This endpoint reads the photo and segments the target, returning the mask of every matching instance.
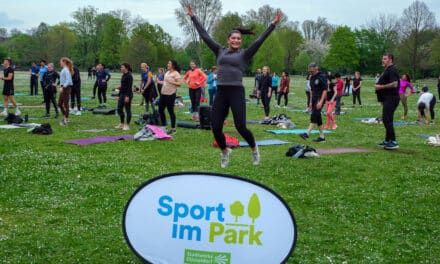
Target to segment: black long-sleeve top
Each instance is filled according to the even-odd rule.
[[[218,71],[217,76],[219,86],[242,86],[243,72],[246,70],[251,59],[261,46],[265,40],[275,28],[275,26],[272,22],[269,26],[248,49],[233,50],[223,47],[210,37],[209,35],[200,23],[195,16],[191,17],[191,18],[200,36],[210,49],[216,54]]]
[[[120,96],[133,96],[132,86],[133,84],[133,78],[131,72],[126,72],[128,73],[124,73],[121,78],[121,84],[120,93],[119,91]]]
[[[60,82],[60,77],[58,73],[54,70],[52,71],[47,71],[43,78],[42,83],[43,84],[43,88],[47,89],[52,87],[53,84],[57,83],[57,79],[58,81],[58,85]]]

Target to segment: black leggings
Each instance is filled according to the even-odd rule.
[[[158,111],[160,116],[162,126],[167,126],[165,112],[165,108],[167,108],[171,121],[171,128],[175,128],[176,126],[176,116],[174,110],[176,95],[177,94],[167,95],[163,95],[163,93],[160,97],[159,103],[159,107]]]
[[[155,98],[151,95],[151,92],[147,92],[149,93],[143,93],[142,95],[145,101],[145,107],[147,114],[149,111],[149,106],[151,102],[151,107],[153,112],[155,111],[154,102]],[[149,89],[151,89],[150,87]]]
[[[306,107],[309,107],[310,101],[310,91],[306,91],[307,102],[306,103]]]
[[[383,123],[385,127],[386,131],[386,136],[385,141],[395,141],[396,139],[393,122],[394,120],[394,113],[396,109],[399,104],[400,99],[399,96],[388,96],[384,98],[383,105]]]
[[[47,88],[43,88],[43,92],[46,109],[46,113],[49,114],[50,110],[50,103],[52,103],[54,107],[56,113],[58,113],[58,109],[55,97],[56,87],[49,87]]]
[[[270,112],[270,101],[271,97],[268,96],[268,90],[262,90],[261,98],[262,102],[264,108],[265,116],[269,116]]]
[[[253,134],[246,128],[246,115],[245,92],[244,87],[240,86],[218,86],[217,93],[214,102],[212,112],[212,128],[215,139],[222,150],[226,149],[226,143],[225,136],[223,133],[223,129],[224,121],[228,114],[229,109],[230,107],[233,115],[235,128],[246,141],[252,149],[256,146],[255,140]]]
[[[285,102],[285,106],[287,106],[288,102],[288,93],[286,92],[282,92],[280,91],[278,95],[277,104],[279,107],[281,100],[281,98],[284,97]]]
[[[81,110],[81,90],[80,92],[81,87],[79,86],[72,86],[71,97],[71,108],[73,109],[75,106],[75,100],[76,98],[77,108],[80,112]]]
[[[93,98],[97,97],[96,96],[96,93],[98,85],[98,81],[96,80],[93,87]]]
[[[106,92],[107,94],[107,86],[105,86],[99,87],[98,85],[98,99],[100,104],[104,103],[104,105],[107,101]]]
[[[362,106],[360,95],[360,89],[359,89],[355,91],[352,91],[353,99],[353,105],[357,104],[356,103],[356,98],[358,101],[360,106],[361,104]]]
[[[434,120],[435,118],[435,113],[434,109],[436,104],[436,98],[434,95],[432,99],[430,102],[430,106],[429,111],[430,109],[431,120]],[[421,111],[421,113],[422,117],[426,118],[425,113],[425,111]]]
[[[192,112],[198,112],[199,110],[201,95],[201,88],[193,89],[189,88],[189,96],[190,96]]]
[[[120,95],[118,101],[118,106],[117,111],[120,117],[120,123],[124,123],[125,117],[123,110],[123,108],[125,108],[126,114],[126,123],[129,124],[130,124],[131,118],[132,117],[131,110],[131,102],[133,97],[131,96],[129,96],[129,101],[127,104],[125,101],[126,95]]]

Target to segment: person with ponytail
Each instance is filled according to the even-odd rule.
[[[162,127],[167,125],[165,113],[165,108],[167,109],[170,116],[171,122],[171,128],[167,132],[168,134],[173,135],[176,133],[176,116],[174,111],[177,88],[182,85],[181,84],[180,68],[175,60],[171,60],[168,62],[167,69],[168,69],[164,76],[164,79],[159,102],[159,110],[158,110],[160,117]]]
[[[242,41],[242,35],[249,34],[253,34],[253,30],[234,29],[230,32],[227,41],[229,47],[223,47],[214,40],[212,38],[203,27],[195,16],[191,4],[186,4],[187,12],[200,36],[207,45],[215,54],[217,58],[217,87],[218,89],[212,110],[212,128],[215,139],[221,150],[221,167],[224,168],[228,166],[231,149],[227,148],[225,136],[223,132],[223,125],[230,107],[232,112],[236,129],[249,145],[252,151],[252,159],[254,165],[258,165],[260,161],[260,154],[253,135],[246,127],[246,117],[245,90],[243,84],[243,73],[247,68],[252,58],[275,27],[282,19],[282,12],[278,10],[276,16],[269,26],[251,46],[246,49],[241,49]]]
[[[71,91],[73,86],[72,75],[74,74],[73,63],[68,57],[64,57],[60,59],[60,65],[62,68],[60,75],[60,84],[61,86],[59,92],[60,92],[58,105],[63,115],[63,120],[61,120],[60,125],[64,126],[68,124],[69,110],[69,100]]]
[[[123,74],[121,78],[121,84],[119,94],[117,111],[120,117],[120,124],[114,128],[125,130],[124,131],[130,130],[129,125],[132,117],[131,110],[131,103],[133,96],[133,92],[132,88],[133,84],[132,67],[127,63],[123,63],[121,66],[121,71]],[[123,108],[125,108],[125,113],[124,115]]]

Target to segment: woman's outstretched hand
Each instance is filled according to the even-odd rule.
[[[281,20],[283,16],[283,15],[280,9],[278,9],[275,17],[272,22],[273,24],[277,25]]]
[[[194,15],[191,4],[188,3],[186,6],[187,10],[187,14],[191,17],[195,16]]]

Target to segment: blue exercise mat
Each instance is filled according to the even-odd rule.
[[[89,97],[81,97],[81,101],[89,101],[92,99]]]
[[[278,145],[291,144],[290,142],[289,142],[276,139],[268,139],[270,140],[266,140],[256,141],[256,144],[259,146]],[[240,142],[240,147],[247,147],[250,145],[246,142]]]
[[[360,117],[355,117],[357,118],[352,118],[352,120],[359,121],[373,119],[374,118],[375,120],[375,117],[364,117],[366,118]]]
[[[392,123],[394,124],[392,125],[397,126],[413,125],[421,125],[422,123],[417,121],[413,122],[397,121]]]
[[[293,134],[297,135],[302,134],[307,132],[307,129],[295,129],[291,130],[267,130],[265,131],[271,133],[276,134]],[[319,132],[319,130],[313,130],[312,129],[311,134],[318,134]],[[328,130],[324,130],[324,132],[325,134],[330,133],[335,133],[333,132]]]
[[[7,104],[9,105],[8,108],[14,107],[13,106],[13,104],[11,103]],[[20,103],[17,103],[17,106],[21,106],[24,104]],[[4,104],[0,104],[0,108],[4,108]]]

